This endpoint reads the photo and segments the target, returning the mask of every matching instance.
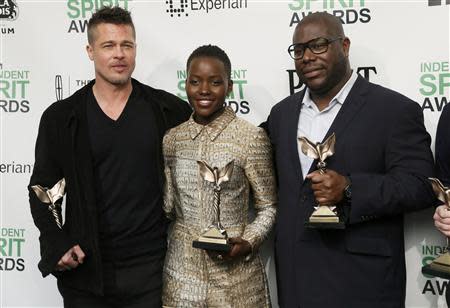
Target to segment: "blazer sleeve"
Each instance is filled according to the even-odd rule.
[[[257,134],[252,138],[248,145],[248,155],[245,167],[245,173],[251,187],[254,199],[254,204],[256,215],[255,219],[249,224],[245,228],[242,238],[248,241],[251,245],[253,250],[257,249],[262,242],[266,238],[274,223],[276,215],[276,203],[277,201],[274,170],[272,162],[272,154],[269,140],[266,134],[262,128],[258,128]]]
[[[442,181],[445,186],[450,186],[450,105],[447,105],[443,110],[439,120],[437,129],[436,138],[435,148],[436,164],[436,173],[438,178]]]
[[[436,200],[430,183],[427,178],[433,175],[433,160],[430,148],[430,138],[424,126],[423,114],[418,104],[411,102],[405,104],[398,110],[395,118],[386,136],[386,144],[384,154],[384,173],[355,173],[350,175],[352,183],[352,196],[349,223],[355,223],[370,219],[374,219],[384,216],[398,215],[407,212],[433,206]]]
[[[29,192],[29,202],[33,219],[40,232],[40,238],[39,236],[41,259],[38,265],[41,272],[44,277],[53,272],[60,258],[75,244],[69,237],[64,230],[59,229],[52,214],[48,209],[48,205],[40,201],[31,187],[37,185],[44,187],[53,187],[59,180],[63,178],[63,173],[58,163],[57,150],[58,152],[56,119],[50,117],[47,109],[44,113],[41,119],[35,149],[35,162],[32,174],[28,188]]]

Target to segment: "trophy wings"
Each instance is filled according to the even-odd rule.
[[[199,168],[200,175],[201,175],[203,179],[209,182],[216,183],[214,184],[219,185],[222,183],[229,181],[230,178],[232,174],[234,165],[234,160],[230,161],[226,166],[219,170],[217,170],[217,168],[212,168],[204,161],[197,161]],[[215,172],[218,174],[216,175],[215,176]],[[213,170],[215,169],[218,171]]]
[[[319,158],[319,154],[316,147],[316,144],[312,142],[307,138],[302,136],[298,138],[300,142],[301,146],[301,150],[303,154],[309,157],[314,159],[318,159]]]
[[[228,182],[231,177],[233,170],[234,164],[234,160],[232,160],[224,167],[220,170],[218,180],[218,185],[222,184],[220,183]]]
[[[327,157],[332,156],[334,153],[336,140],[335,133],[332,133],[323,143],[318,145],[319,151],[320,161],[324,161]]]
[[[444,186],[440,180],[436,178],[429,178],[429,180],[430,180],[434,191],[437,198],[442,202],[448,205],[449,205],[450,199],[450,190],[449,188]]]
[[[307,156],[314,159],[319,159],[322,163],[328,157],[334,155],[335,144],[336,140],[335,133],[332,133],[322,144],[318,143],[314,143],[305,137],[300,137],[298,138],[300,142],[301,146],[302,153]]]
[[[215,178],[213,169],[210,167],[208,165],[205,161],[197,161],[199,168],[200,175],[201,175],[203,179],[209,182],[215,183]]]
[[[37,196],[40,201],[44,203],[49,203],[53,204],[58,200],[64,196],[65,192],[65,178],[64,178],[60,180],[50,189],[45,188],[40,185],[35,185],[31,187]]]

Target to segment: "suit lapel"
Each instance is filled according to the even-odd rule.
[[[296,174],[298,175],[298,179],[301,184],[303,180],[302,170],[299,157],[297,136],[298,124],[302,102],[304,96],[305,90],[304,90],[295,95],[292,96],[289,105],[289,109],[287,114],[287,118],[288,144],[288,150],[290,158],[295,169]]]
[[[366,92],[368,83],[359,75],[350,92],[327,133],[323,141],[335,131],[337,143],[338,142],[338,138],[343,132],[346,127],[351,121],[358,112],[363,105],[365,101],[365,97],[364,93]]]

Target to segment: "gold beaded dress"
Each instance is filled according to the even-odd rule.
[[[169,131],[164,138],[163,145],[166,183],[164,194],[164,209],[167,216],[174,221],[169,232],[169,243],[163,273],[163,307],[194,307],[257,308],[270,307],[270,299],[266,275],[258,252],[258,248],[269,232],[274,222],[276,214],[276,190],[270,142],[263,129],[257,127],[237,117],[231,108],[226,107],[223,113],[207,125],[199,125],[192,118]],[[230,237],[240,236],[251,244],[252,252],[249,256],[231,260],[221,260],[200,249],[193,248],[192,244],[213,222],[213,184],[204,180],[200,175],[197,161],[203,161],[212,167],[222,168],[234,159],[233,172],[228,182],[221,184],[220,207],[220,221]],[[255,213],[253,220],[249,218],[249,206],[251,197],[254,205]]]

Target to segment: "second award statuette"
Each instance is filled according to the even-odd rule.
[[[450,279],[450,256],[449,249],[450,247],[449,242],[449,238],[447,238],[447,251],[435,259],[429,264],[423,267],[422,268],[422,273],[429,275],[443,278]],[[443,185],[439,179],[435,178],[429,178],[432,184],[435,193],[438,199],[442,202],[447,206],[447,210],[450,210],[450,188]]]
[[[196,240],[193,243],[193,247],[208,250],[220,251],[227,252],[231,250],[231,246],[228,242],[228,238],[226,230],[223,227],[220,221],[220,200],[221,184],[229,181],[233,171],[234,161],[229,162],[226,166],[219,170],[217,167],[210,167],[205,161],[197,161],[201,177],[206,181],[213,183],[214,187],[213,215],[213,221],[209,228]]]
[[[317,167],[320,173],[325,173],[326,164],[325,159],[333,155],[336,141],[335,134],[333,133],[322,143],[315,143],[304,137],[299,137],[298,140],[300,144],[302,153],[307,156],[313,159],[318,160]],[[335,229],[345,229],[345,224],[336,213],[336,206],[318,204],[308,221],[304,224],[308,227],[312,228]]]

